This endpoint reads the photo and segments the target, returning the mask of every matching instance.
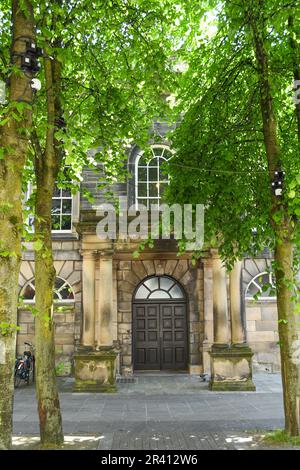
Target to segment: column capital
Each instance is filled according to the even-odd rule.
[[[211,248],[210,250],[211,258],[214,259],[220,259],[220,257],[219,250],[215,248]]]
[[[103,250],[97,250],[97,254],[100,259],[112,259],[115,252],[115,250],[111,249],[107,249]]]
[[[97,252],[97,250],[80,249],[80,255],[85,259],[95,259]]]

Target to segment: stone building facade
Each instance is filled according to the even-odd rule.
[[[97,187],[99,175],[90,169],[84,169],[80,193],[69,203],[71,196],[60,191],[54,199],[54,214],[61,223],[61,229],[53,232],[54,259],[57,276],[55,295],[55,338],[58,369],[60,374],[77,374],[77,389],[101,388],[100,384],[106,384],[106,389],[114,389],[115,376],[130,375],[139,370],[186,370],[194,374],[209,374],[212,378],[212,389],[221,389],[227,381],[232,389],[253,389],[251,374],[253,368],[272,372],[280,368],[278,344],[276,300],[272,293],[263,293],[261,287],[268,279],[271,263],[270,255],[264,252],[258,259],[248,259],[238,262],[230,274],[226,273],[217,252],[206,247],[200,260],[193,264],[190,252],[178,257],[175,240],[157,240],[153,248],[143,250],[138,258],[133,257],[139,244],[137,240],[100,240],[95,231],[99,219],[95,207],[105,199]],[[142,161],[142,154],[135,146],[128,157],[128,168],[132,176],[127,182],[111,186],[114,193],[127,198],[129,204],[140,202],[148,204],[160,200],[161,194],[155,190],[153,184],[160,187],[167,183],[164,176],[159,179],[161,161],[171,158],[166,143],[153,146],[153,158],[157,165],[150,167]],[[34,254],[30,243],[24,253],[19,284],[22,303],[19,312],[18,352],[22,352],[24,340],[34,341]],[[87,189],[94,194],[95,204],[89,204],[82,194]],[[263,296],[255,301],[252,295],[260,292]],[[148,178],[155,171],[158,176],[153,180]]]

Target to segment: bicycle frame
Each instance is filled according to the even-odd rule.
[[[19,387],[21,380],[25,380],[28,385],[30,382],[30,377],[32,383],[34,380],[34,370],[35,358],[33,353],[35,348],[31,343],[25,342],[26,349],[22,356],[18,356],[15,363],[15,368],[14,377],[15,387]],[[29,346],[29,348],[26,347]]]

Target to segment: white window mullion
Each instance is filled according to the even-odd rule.
[[[141,153],[137,158],[135,164],[135,184],[136,206],[137,206],[141,199],[147,202],[146,203],[147,209],[150,209],[150,200],[153,199],[158,205],[162,195],[161,181],[160,172],[160,159],[167,161],[172,157],[172,152],[164,145],[155,145],[151,147],[152,157],[151,161],[155,159],[155,166],[149,167],[149,163],[143,162],[143,165],[138,164],[141,160],[143,154]],[[144,183],[140,181],[139,176],[139,168],[140,168],[146,165],[146,182]],[[150,196],[150,186],[151,184],[156,186],[157,190],[156,192],[156,196]],[[146,194],[141,196],[139,189],[141,188],[140,184],[146,184]],[[151,172],[156,174],[156,177],[151,177],[151,183],[150,180],[150,169],[151,168]],[[168,174],[165,180],[162,181],[167,184],[170,180]],[[153,172],[156,167],[157,173]]]
[[[147,181],[146,185],[147,193],[146,199],[147,203],[147,209],[151,208],[148,206],[150,206],[149,199],[149,162],[147,165],[147,175],[146,177]]]

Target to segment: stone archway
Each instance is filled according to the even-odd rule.
[[[133,346],[132,350],[133,356],[133,366],[134,370],[187,370],[188,346],[188,341],[186,297],[184,290],[178,282],[173,278],[165,276],[150,276],[143,280],[135,291],[133,298]]]
[[[203,269],[200,261],[195,267],[190,260],[184,259],[179,260],[174,257],[170,258],[159,256],[147,255],[146,259],[138,260],[134,261],[130,260],[116,260],[116,275],[117,279],[116,292],[118,319],[118,340],[121,348],[120,357],[120,372],[123,374],[131,374],[133,370],[132,341],[132,322],[133,318],[132,299],[135,291],[140,283],[146,278],[152,276],[169,276],[173,278],[183,287],[186,294],[186,298],[188,341],[188,357],[187,362],[190,373],[200,373],[202,369],[202,361],[201,348],[203,340]]]

